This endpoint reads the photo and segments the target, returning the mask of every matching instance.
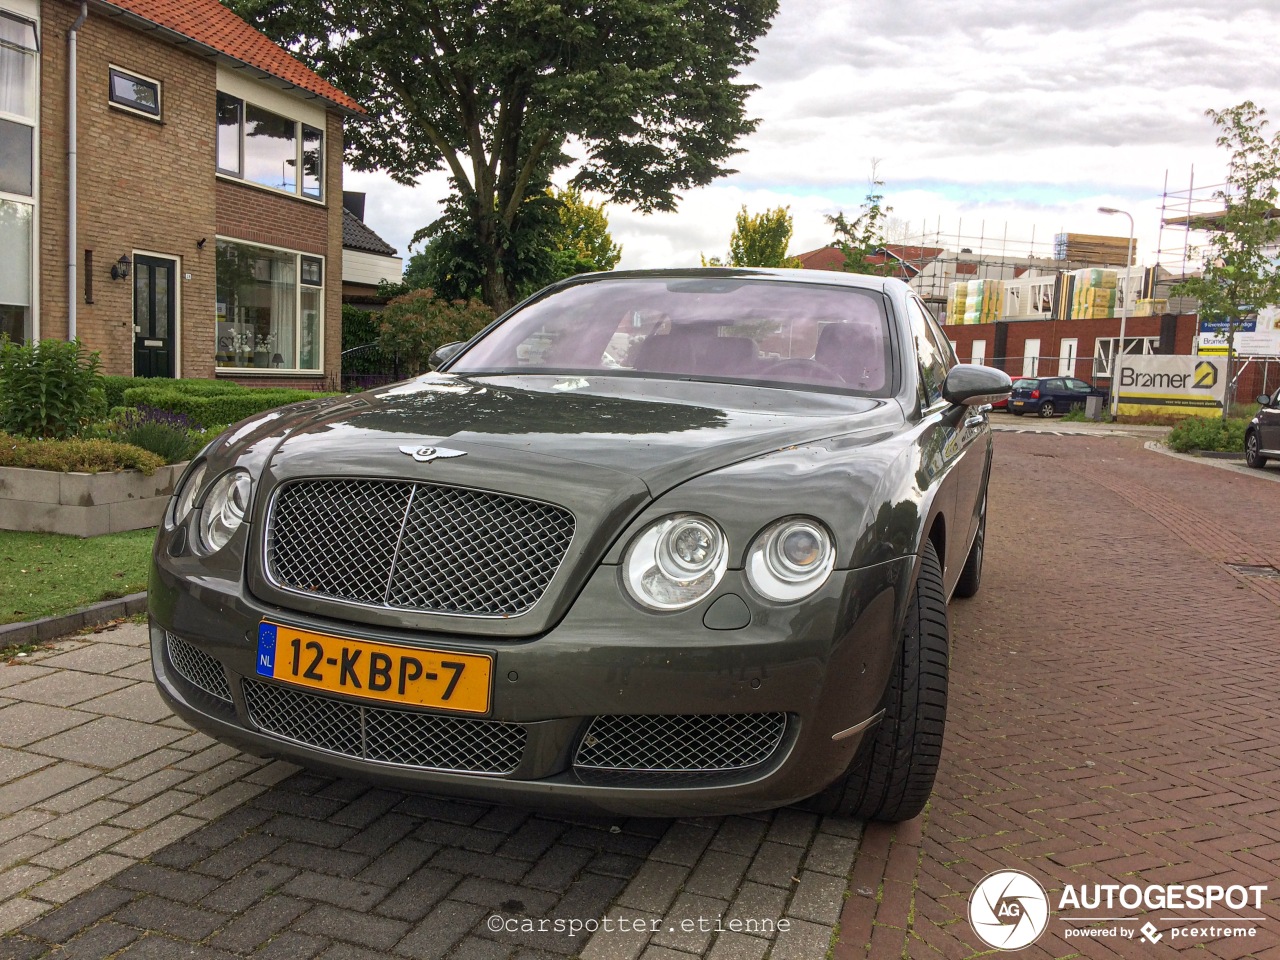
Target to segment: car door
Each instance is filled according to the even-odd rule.
[[[1280,454],[1280,389],[1272,396],[1270,405],[1262,408],[1258,414],[1259,429],[1259,443],[1262,450],[1269,454]]]
[[[1042,400],[1051,402],[1056,413],[1064,413],[1070,408],[1070,400],[1067,394],[1065,383],[1062,378],[1051,378],[1041,381],[1040,387]]]
[[[1071,398],[1071,404],[1073,408],[1083,408],[1087,399],[1094,391],[1087,382],[1077,379],[1069,378],[1065,381]]]

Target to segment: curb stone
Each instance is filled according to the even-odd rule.
[[[0,625],[0,647],[16,644],[48,641],[72,634],[83,628],[96,626],[114,620],[144,612],[147,605],[147,593],[144,591],[119,598],[99,602],[80,608],[69,613],[20,623]]]

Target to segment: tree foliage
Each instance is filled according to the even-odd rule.
[[[704,266],[723,265],[738,267],[764,267],[787,268],[798,267],[799,261],[787,255],[793,231],[793,223],[788,207],[777,207],[758,214],[751,215],[744,204],[735,218],[735,229],[731,235],[727,262],[715,257],[701,260]]]
[[[581,273],[612,270],[620,260],[622,249],[612,240],[604,202],[594,204],[584,198],[581,191],[571,185],[567,189],[551,192],[557,203],[557,222],[550,237],[555,261],[555,279],[561,279]]]
[[[745,113],[745,99],[753,87],[737,79],[775,13],[778,0],[614,0],[606,5],[582,0],[338,0],[304,4],[291,0],[226,0],[236,11],[368,108],[368,122],[348,124],[348,159],[358,170],[380,169],[407,185],[429,170],[446,169],[456,192],[446,218],[461,219],[477,252],[485,301],[500,311],[517,296],[516,282],[507,274],[504,257],[523,234],[520,220],[532,211],[526,201],[543,190],[551,172],[572,162],[564,147],[571,140],[580,156],[574,185],[646,211],[675,209],[679,191],[706,184],[729,172],[725,162],[741,149],[734,144],[757,125]]]
[[[870,187],[858,214],[851,222],[842,212],[826,217],[835,234],[835,244],[845,256],[844,272],[885,276],[891,274],[894,268],[891,263],[872,263],[869,259],[886,245],[884,231],[893,208],[884,205],[883,181],[876,179],[873,173]]]
[[[1189,279],[1173,288],[1176,295],[1198,298],[1201,316],[1226,318],[1228,322],[1228,358],[1234,353],[1235,333],[1240,315],[1280,303],[1280,275],[1276,263],[1276,249],[1280,241],[1280,217],[1274,214],[1280,203],[1280,133],[1268,138],[1266,111],[1248,100],[1221,111],[1210,109],[1206,112],[1220,131],[1215,143],[1230,152],[1225,183],[1214,195],[1223,205],[1222,215],[1211,223],[1212,236],[1203,251],[1202,276]]]

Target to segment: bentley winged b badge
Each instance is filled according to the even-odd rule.
[[[430,463],[436,459],[446,459],[464,456],[466,452],[443,447],[403,445],[398,448],[403,453],[410,456],[416,461],[422,463]]]

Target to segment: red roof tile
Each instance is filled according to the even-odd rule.
[[[796,258],[804,269],[814,269],[843,271],[845,260],[844,253],[836,246],[828,246],[800,254]]]
[[[230,58],[324,99],[349,111],[365,113],[364,109],[352,98],[333,86],[216,0],[104,0],[104,5],[147,21]]]

